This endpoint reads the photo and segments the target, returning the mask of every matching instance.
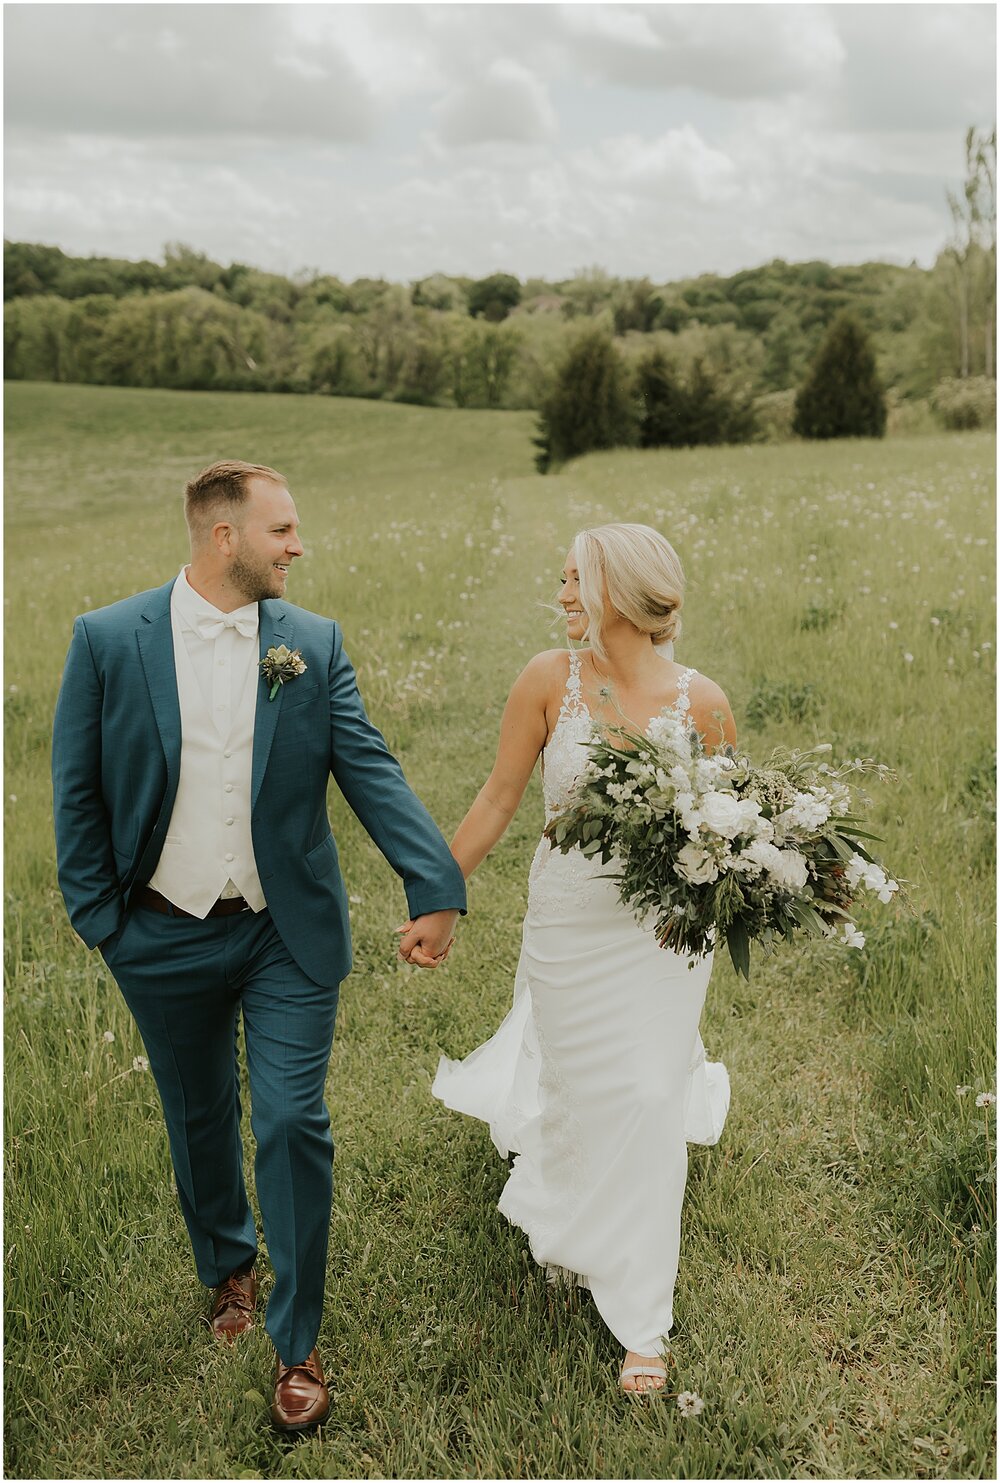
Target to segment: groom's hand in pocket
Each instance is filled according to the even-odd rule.
[[[400,960],[416,966],[427,968],[437,968],[447,957],[454,939],[454,929],[459,914],[456,908],[421,915],[403,924],[397,931],[400,935],[398,954]]]

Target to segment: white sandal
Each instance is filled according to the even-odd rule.
[[[633,1365],[622,1369],[620,1376],[620,1387],[623,1393],[632,1399],[637,1400],[659,1395],[666,1390],[667,1384],[666,1368],[658,1368],[648,1365]],[[658,1379],[663,1383],[657,1386],[628,1387],[621,1383],[622,1381],[643,1376]]]

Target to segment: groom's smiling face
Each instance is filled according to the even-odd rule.
[[[267,479],[258,477],[248,480],[248,497],[239,510],[238,523],[234,523],[228,578],[248,603],[284,596],[290,563],[303,554],[303,547],[298,537],[298,519],[294,503],[287,489]]]

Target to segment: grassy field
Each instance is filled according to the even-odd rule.
[[[545,479],[533,474],[530,415],[434,411],[372,403],[12,384],[7,387],[6,706],[6,1473],[20,1478],[172,1477],[968,1478],[994,1476],[994,1116],[973,1101],[993,1080],[993,439],[977,433],[875,443],[595,455]],[[864,955],[813,944],[758,965],[748,985],[718,960],[702,1030],[710,1055],[728,1063],[734,1103],[721,1145],[692,1151],[677,1303],[675,1388],[699,1392],[705,1412],[685,1421],[672,1403],[632,1408],[616,1394],[618,1351],[587,1299],[552,1292],[494,1206],[505,1174],[482,1127],[444,1111],[428,1094],[438,1054],[463,1055],[493,1030],[509,1004],[530,855],[541,823],[536,782],[509,833],[472,882],[470,914],[446,969],[426,976],[395,964],[392,931],[405,912],[402,889],[339,798],[330,798],[353,906],[357,966],[343,993],[328,1092],[338,1149],[327,1308],[320,1341],[335,1399],[322,1435],[288,1446],[266,1424],[271,1357],[262,1327],[232,1352],[212,1347],[176,1201],[154,1085],[134,1061],[143,1049],[104,964],[75,941],[55,886],[48,775],[50,720],[73,614],[166,580],[186,557],[178,493],[187,474],[223,455],[268,462],[288,474],[309,552],[292,574],[291,599],[341,619],[371,712],[447,834],[455,827],[490,766],[505,692],[530,653],[560,640],[547,607],[573,530],[610,518],[652,522],[676,542],[690,579],[680,657],[720,681],[751,748],[829,740],[841,754],[875,753],[900,773],[873,809],[891,868],[910,883],[908,905],[872,918]]]

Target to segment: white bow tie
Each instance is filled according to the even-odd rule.
[[[214,640],[228,628],[236,629],[241,636],[252,638],[258,633],[258,616],[256,611],[249,613],[244,610],[214,618],[208,615],[199,615],[195,621],[196,630],[201,638],[208,640]]]

